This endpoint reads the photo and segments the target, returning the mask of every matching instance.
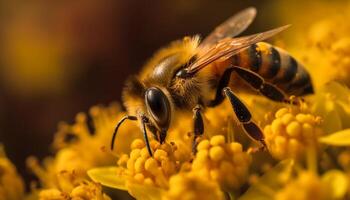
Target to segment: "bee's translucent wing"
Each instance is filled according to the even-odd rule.
[[[226,38],[222,39],[215,44],[208,47],[199,49],[197,55],[197,60],[188,67],[187,70],[188,73],[195,73],[209,64],[219,59],[227,59],[232,56],[243,50],[251,45],[269,38],[282,31],[289,27],[291,25],[288,25],[277,28],[268,31],[247,36],[240,37],[236,38]]]
[[[256,15],[256,10],[254,7],[250,7],[234,15],[221,24],[211,33],[205,38],[201,44],[201,46],[205,46],[208,45],[213,44],[224,38],[229,37],[234,37],[238,35],[244,31],[251,24],[254,19]]]

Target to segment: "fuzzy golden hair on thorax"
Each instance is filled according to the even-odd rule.
[[[169,45],[157,51],[154,55],[144,66],[140,74],[140,78],[143,79],[147,78],[147,77],[161,61],[173,55],[178,55],[177,60],[178,64],[184,64],[186,63],[196,54],[197,48],[200,42],[200,37],[198,35],[191,37],[187,36],[182,39],[171,42]]]

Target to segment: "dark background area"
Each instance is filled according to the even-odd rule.
[[[240,1],[227,0],[215,1],[204,0],[154,1],[139,0],[123,1],[110,0],[38,1],[17,1],[0,1],[0,142],[5,145],[7,155],[16,165],[21,173],[27,177],[29,173],[25,166],[25,160],[30,155],[35,155],[42,158],[50,153],[50,147],[58,122],[65,121],[72,123],[76,114],[81,111],[87,112],[91,106],[98,104],[108,104],[114,101],[120,101],[120,96],[124,81],[128,75],[136,73],[152,54],[156,50],[171,41],[187,35],[192,35],[200,33],[203,37],[224,20],[238,11],[249,6],[254,6],[258,8],[258,16],[256,20],[246,33],[261,31],[280,25],[279,19],[271,15],[272,10],[268,8],[269,2],[261,0],[257,1],[250,0]]]

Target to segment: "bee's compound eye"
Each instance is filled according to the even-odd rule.
[[[145,96],[146,105],[149,113],[153,119],[157,122],[158,126],[162,128],[167,129],[169,125],[170,119],[170,106],[169,101],[165,94],[158,88],[154,87],[147,89]]]

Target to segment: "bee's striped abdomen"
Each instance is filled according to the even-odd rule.
[[[313,92],[311,80],[309,74],[304,67],[285,51],[279,48],[273,46],[267,43],[261,42],[250,46],[245,50],[233,56],[233,64],[242,67],[249,69],[257,73],[261,76],[268,82],[274,84],[285,92],[290,95],[296,95],[298,96],[308,94]]]

